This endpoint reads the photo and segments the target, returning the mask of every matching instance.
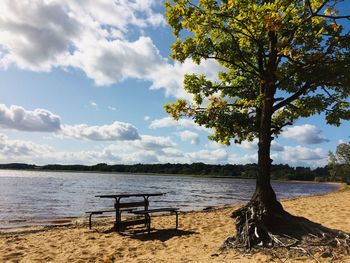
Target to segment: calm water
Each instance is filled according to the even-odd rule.
[[[9,227],[22,225],[45,224],[51,220],[69,217],[83,217],[86,211],[113,206],[113,200],[100,199],[93,196],[100,194],[108,194],[124,192],[167,192],[165,196],[149,198],[151,207],[168,206],[179,207],[182,211],[195,210],[200,210],[207,207],[246,202],[251,196],[255,186],[255,180],[220,178],[197,178],[191,177],[111,174],[54,172],[39,172],[4,170],[0,170],[0,227]],[[283,198],[308,195],[333,191],[337,189],[337,185],[287,182],[274,182],[273,186],[279,198]]]

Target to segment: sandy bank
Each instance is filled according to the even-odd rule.
[[[233,251],[219,253],[219,247],[226,238],[234,233],[234,227],[233,220],[228,216],[237,207],[227,207],[210,211],[192,212],[180,214],[180,231],[169,230],[175,225],[175,216],[155,216],[151,225],[157,229],[149,235],[145,233],[139,233],[131,235],[121,235],[110,231],[111,225],[111,220],[102,220],[100,225],[95,226],[93,230],[89,230],[86,225],[52,228],[38,231],[34,228],[18,233],[0,234],[0,262],[131,262],[205,262],[272,262],[267,256],[259,254],[241,256]],[[284,208],[293,214],[306,217],[328,227],[350,232],[350,191],[345,190],[325,195],[300,198],[292,200],[283,201]],[[350,262],[350,257],[340,259],[338,262]],[[313,262],[306,258],[299,261]],[[286,262],[297,262],[289,260]]]

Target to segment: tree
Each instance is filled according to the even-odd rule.
[[[340,180],[344,182],[350,183],[350,143],[340,143],[337,147],[335,154],[331,152],[329,152],[329,160],[328,162],[329,172],[333,181],[338,180]]]
[[[249,248],[259,245],[272,245],[275,241],[272,233],[280,233],[284,225],[290,224],[293,233],[319,233],[314,224],[308,224],[286,212],[278,201],[270,182],[271,159],[270,154],[271,142],[287,125],[291,125],[297,119],[323,113],[328,124],[340,126],[341,120],[350,120],[350,105],[347,99],[350,93],[350,35],[343,25],[344,20],[349,20],[350,16],[340,14],[337,9],[342,0],[207,0],[174,0],[165,4],[167,21],[173,30],[176,40],[172,47],[172,58],[181,62],[189,58],[198,63],[204,60],[215,60],[221,67],[216,80],[207,79],[205,75],[186,74],[184,80],[184,89],[192,95],[192,100],[179,99],[165,106],[166,111],[176,120],[182,117],[192,118],[198,124],[215,130],[210,139],[226,144],[237,143],[258,138],[258,169],[256,179],[256,189],[249,203],[244,207],[234,212],[232,216],[237,218],[236,223],[237,232],[235,243]]]

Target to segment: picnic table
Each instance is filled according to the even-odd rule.
[[[114,199],[114,209],[106,210],[93,211],[85,212],[90,214],[89,219],[89,226],[91,230],[91,219],[92,215],[97,214],[102,214],[106,212],[115,212],[115,218],[114,227],[119,233],[126,227],[133,225],[144,224],[150,233],[150,229],[151,219],[150,214],[154,213],[163,212],[168,212],[176,214],[176,230],[178,227],[178,209],[176,208],[165,207],[163,208],[149,209],[149,198],[152,197],[165,195],[167,193],[121,193],[117,194],[112,194],[96,195],[95,197],[106,199]],[[142,215],[145,217],[143,219],[139,219],[139,218],[131,220],[123,221],[121,216],[123,212],[129,212],[135,215]],[[141,198],[141,201],[132,201],[120,202],[123,200],[128,198]],[[138,208],[142,207],[142,209],[135,210],[138,206]]]

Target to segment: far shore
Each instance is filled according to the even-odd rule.
[[[210,175],[192,174],[186,174],[158,173],[150,173],[128,172],[117,172],[95,171],[89,171],[67,170],[62,170],[40,169],[4,169],[0,168],[0,170],[17,171],[41,172],[55,172],[60,173],[58,172],[67,173],[80,173],[78,174],[84,173],[107,174],[115,174],[138,175],[143,175],[148,176],[146,175],[157,176],[179,176],[183,177],[206,178],[216,178],[221,179],[219,178],[228,179],[238,179],[253,180],[257,180],[253,177],[235,176]],[[298,180],[278,179],[273,179],[270,181],[275,182],[291,182],[308,183],[312,183],[319,184],[317,183],[328,184],[343,184],[340,182],[323,182],[307,180]]]

